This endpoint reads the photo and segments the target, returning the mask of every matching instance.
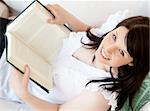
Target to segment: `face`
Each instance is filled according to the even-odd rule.
[[[117,67],[128,64],[132,64],[130,63],[134,60],[133,59],[129,54],[127,50],[126,35],[128,33],[128,29],[122,26],[121,26],[116,29],[112,31],[105,36],[98,49],[97,49],[95,53],[96,61],[97,62],[101,64],[113,67]]]

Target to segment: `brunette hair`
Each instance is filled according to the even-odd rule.
[[[110,86],[111,84],[111,87],[104,87],[108,90],[114,92],[114,91],[118,92],[117,101],[117,106],[116,111],[121,109],[123,106],[128,97],[129,97],[129,104],[132,110],[133,110],[132,105],[132,100],[134,95],[141,85],[145,77],[148,73],[149,69],[149,32],[150,28],[149,25],[149,21],[150,19],[148,17],[140,16],[134,16],[136,17],[131,17],[124,20],[118,24],[115,28],[115,29],[121,26],[122,26],[126,27],[129,31],[126,36],[127,44],[127,50],[129,53],[132,58],[133,56],[133,66],[125,65],[118,67],[118,78],[113,78],[111,70],[111,67],[110,69],[110,73],[112,77],[101,80],[92,80],[89,82],[87,84],[94,82],[109,82],[109,84],[105,83],[102,85],[99,86],[109,85]],[[83,42],[81,42],[85,45],[90,46],[91,49],[98,49],[99,46],[106,34],[101,37],[98,37],[91,33],[89,29],[87,32],[87,36],[91,41],[91,43],[87,44],[86,44]]]

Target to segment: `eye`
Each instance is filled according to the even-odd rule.
[[[117,38],[115,34],[112,34],[112,37],[114,41],[116,41],[116,37]]]
[[[123,50],[119,49],[120,54],[123,56],[125,55]]]

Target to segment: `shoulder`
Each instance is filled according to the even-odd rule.
[[[94,92],[89,91],[85,89],[82,93],[73,99],[69,101],[62,105],[61,104],[60,111],[67,111],[65,110],[72,111],[80,111],[78,110],[87,111],[107,111],[109,109],[108,100],[106,100],[102,94],[98,91]]]
[[[87,32],[71,32],[68,38],[66,38],[66,40],[75,42],[76,41],[80,41],[81,39],[82,37],[84,41],[85,39],[85,42],[89,42],[89,40],[87,40]]]

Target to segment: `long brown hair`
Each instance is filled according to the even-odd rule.
[[[129,31],[127,35],[126,34],[127,44],[127,49],[131,57],[133,57],[133,66],[125,65],[118,67],[118,78],[113,78],[108,78],[101,80],[91,80],[87,85],[90,83],[95,82],[110,82],[109,84],[105,83],[102,85],[112,85],[112,87],[106,87],[107,90],[114,92],[114,91],[118,92],[117,101],[117,106],[116,110],[120,110],[123,106],[128,97],[129,97],[129,104],[133,111],[132,104],[132,100],[134,95],[141,85],[145,77],[148,73],[149,69],[149,29],[150,31],[149,23],[149,19],[148,17],[140,16],[134,16],[136,17],[131,17],[124,20],[117,25],[115,29],[121,26],[122,26],[126,27]],[[82,42],[84,45],[88,45],[89,46],[93,49],[97,49],[102,41],[106,34],[101,37],[97,37],[88,30],[87,32],[87,36],[92,42],[88,44],[85,44]],[[112,76],[112,74],[111,69],[110,67],[110,72]]]

